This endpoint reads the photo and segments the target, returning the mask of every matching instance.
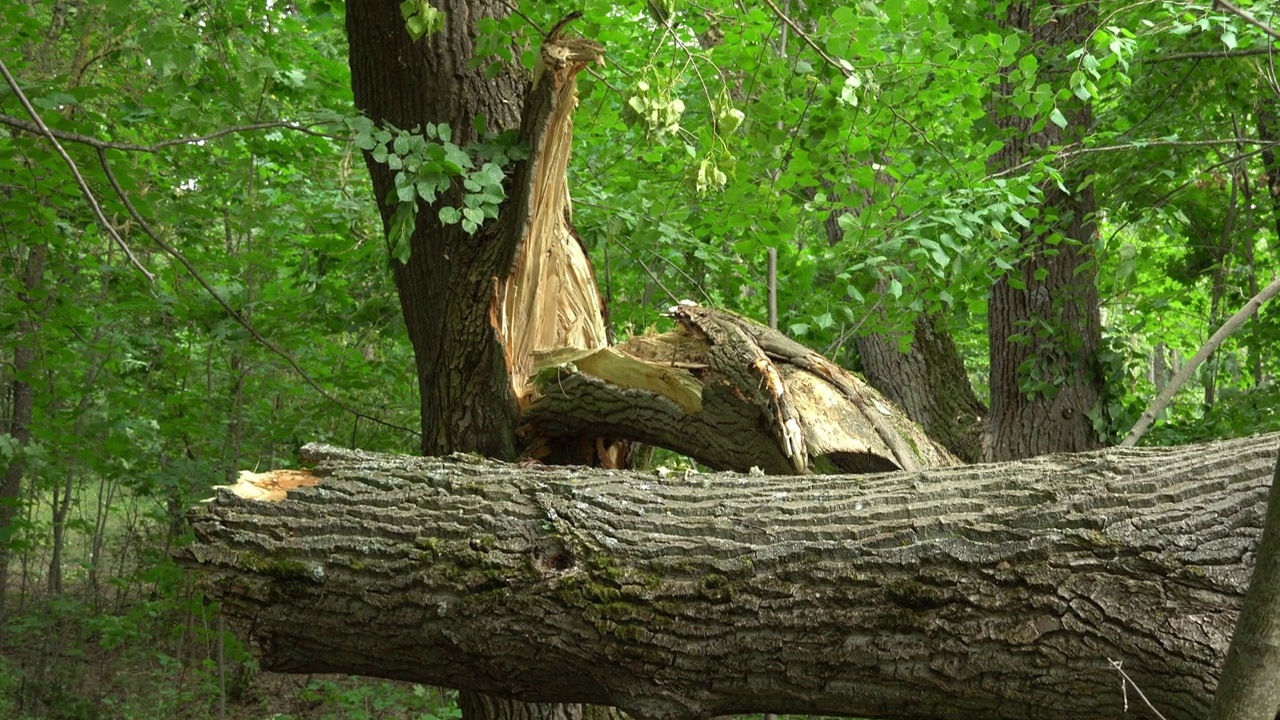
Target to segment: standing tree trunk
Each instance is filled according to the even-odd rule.
[[[995,283],[989,306],[990,378],[989,446],[986,454],[989,460],[1007,460],[1054,452],[1078,452],[1101,445],[1090,415],[1098,411],[1103,381],[1095,358],[1101,342],[1099,301],[1096,284],[1094,201],[1092,186],[1082,187],[1085,176],[1078,168],[1063,169],[1065,192],[1053,181],[1044,182],[1040,219],[1022,235],[1022,260],[1014,272]],[[1011,4],[1000,26],[1024,34],[1023,46],[1040,60],[1041,78],[1060,88],[1075,65],[1067,56],[1084,42],[1096,23],[1097,9],[1091,1],[1069,7],[1023,0]],[[1064,129],[1049,121],[1042,130],[1032,131],[1036,118],[1022,117],[1017,109],[997,99],[992,109],[994,123],[1005,131],[1005,145],[992,162],[997,169],[1011,168],[1047,147],[1073,141],[1083,135],[1091,120],[1090,106],[1072,95],[1057,106],[1068,123]]]
[[[407,263],[393,261],[395,281],[415,358],[421,398],[422,450],[427,454],[472,451],[507,460],[516,456],[515,424],[516,406],[512,396],[501,345],[488,320],[495,278],[507,274],[494,257],[458,224],[443,225],[433,208],[419,211]],[[445,17],[443,29],[413,42],[397,3],[372,0],[348,0],[346,17],[353,91],[357,108],[375,122],[407,130],[430,122],[448,124],[459,147],[477,139],[476,120],[482,117],[489,130],[502,131],[518,126],[524,83],[514,65],[504,64],[493,78],[486,79],[483,67],[470,66],[479,19],[506,16],[507,6],[492,0],[440,0],[436,5]],[[384,226],[389,231],[395,209],[395,171],[365,155]]]
[[[1280,240],[1280,160],[1275,153],[1275,146],[1270,144],[1280,140],[1280,100],[1263,93],[1255,108],[1258,130],[1258,139],[1263,143],[1261,156],[1265,170],[1266,183],[1271,201],[1272,214],[1276,238]],[[1268,243],[1271,247],[1275,248],[1275,243]]]
[[[16,444],[15,455],[9,458],[3,478],[0,482],[0,617],[2,617],[8,585],[10,554],[9,549],[20,500],[24,463],[21,453],[30,441],[34,407],[34,390],[27,377],[35,360],[35,316],[32,295],[42,282],[47,248],[44,244],[36,244],[27,249],[22,276],[21,316],[17,323],[17,335],[13,350],[13,362],[9,386],[10,396],[9,401],[10,415],[0,427]]]
[[[1234,631],[1209,716],[1211,720],[1272,720],[1280,706],[1280,622],[1280,458],[1273,475],[1263,532],[1242,610]]]

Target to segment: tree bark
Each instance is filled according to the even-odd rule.
[[[7,593],[10,557],[9,547],[20,504],[25,463],[22,453],[29,443],[34,416],[35,394],[29,376],[36,358],[36,319],[39,315],[32,296],[39,289],[44,276],[47,245],[37,244],[27,247],[25,260],[22,264],[22,293],[18,299],[23,307],[18,321],[9,380],[9,403],[10,415],[0,427],[13,441],[13,456],[8,459],[3,477],[0,481],[0,618],[4,618],[4,606]]]
[[[1272,720],[1280,707],[1280,459],[1278,459],[1272,483],[1263,533],[1256,556],[1256,564],[1240,616],[1233,635],[1210,715],[1210,720]]]
[[[1073,452],[1097,448],[1101,444],[1091,416],[1100,411],[1102,381],[1096,357],[1101,342],[1100,313],[1096,282],[1094,199],[1092,186],[1082,187],[1085,175],[1077,169],[1065,168],[1063,174],[1069,193],[1050,180],[1042,185],[1041,217],[1036,220],[1045,226],[1022,232],[1023,258],[1014,272],[1016,283],[1004,276],[994,285],[988,309],[990,354],[989,460],[1007,460],[1054,452]],[[1097,20],[1096,4],[1088,1],[1068,9],[1049,3],[1019,0],[1010,4],[1001,27],[1026,34],[1022,45],[1039,57],[1043,77],[1064,83],[1075,63],[1066,56],[1086,41]],[[1082,137],[1091,120],[1090,105],[1071,96],[1058,106],[1069,124],[1065,129],[1047,121],[1043,130],[1033,132],[1034,118],[1020,116],[1017,109],[996,102],[992,110],[995,124],[1006,131],[1005,145],[991,163],[997,170],[1014,166],[1049,146],[1067,143]]]
[[[475,451],[509,460],[517,455],[515,435],[516,402],[511,392],[502,347],[489,322],[494,277],[504,277],[511,268],[500,268],[492,247],[465,233],[460,224],[443,225],[434,209],[420,208],[408,263],[391,263],[410,340],[413,344],[419,382],[424,453]],[[476,117],[483,117],[489,129],[499,131],[518,127],[525,83],[517,67],[505,64],[493,78],[485,78],[485,67],[469,65],[480,19],[506,16],[508,8],[495,0],[441,0],[434,4],[446,17],[443,29],[414,43],[396,3],[377,0],[348,0],[346,19],[355,106],[373,120],[407,130],[431,122],[449,124],[454,144],[462,146],[477,139]],[[396,208],[394,171],[365,155],[384,226],[388,231]]]
[[[1204,718],[1253,563],[1280,434],[1170,449],[1130,449],[902,474],[795,478],[749,475],[667,477],[576,468],[526,470],[465,456],[442,459],[395,457],[308,445],[303,456],[320,464],[312,474],[247,476],[234,490],[246,496],[267,487],[269,503],[225,491],[190,514],[196,538],[179,556],[257,648],[265,668],[293,672],[350,672],[458,687],[530,701],[611,704],[643,719],[683,719],[761,711],[889,718],[1072,718],[1117,715],[1124,711],[1121,683],[1108,661],[1117,660],[1166,718]]]
[[[915,318],[911,347],[907,353],[901,352],[896,335],[880,333],[859,337],[856,343],[863,370],[870,384],[900,407],[933,438],[965,462],[979,462],[983,456],[982,421],[987,411],[974,393],[961,357],[941,316],[920,314]]]
[[[443,225],[436,209],[418,205],[408,262],[392,262],[401,307],[414,351],[420,392],[423,453],[475,452],[509,460],[517,456],[517,416],[525,380],[532,353],[549,345],[599,346],[605,344],[602,306],[587,257],[569,227],[569,199],[565,172],[571,141],[572,114],[576,101],[573,75],[601,55],[598,44],[571,41],[552,47],[557,32],[541,47],[543,64],[529,93],[518,66],[513,64],[471,63],[480,20],[508,15],[511,6],[489,0],[441,0],[433,4],[445,17],[444,28],[414,42],[396,3],[347,0],[347,27],[355,106],[377,123],[404,129],[419,128],[429,122],[448,124],[458,147],[476,141],[480,123],[497,132],[518,127],[531,156],[513,168],[498,221],[486,223],[474,237],[457,224]],[[467,720],[520,719],[560,720],[581,717],[582,708],[522,704],[463,692],[459,700]],[[395,171],[365,154],[385,230],[389,235],[396,210]],[[460,194],[451,190],[441,201],[457,207]]]

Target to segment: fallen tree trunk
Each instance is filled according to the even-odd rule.
[[[639,718],[689,718],[762,711],[890,718],[1073,718],[1120,714],[1124,701],[1114,659],[1168,718],[1204,718],[1251,569],[1280,434],[1173,449],[1135,449],[872,476],[655,475],[569,468],[524,469],[463,456],[445,459],[386,456],[308,445],[316,471],[249,478],[269,490],[258,500],[223,491],[189,516],[197,538],[180,556],[260,651],[263,668],[292,672],[343,672],[404,679],[540,701],[613,704]],[[236,493],[256,490],[243,480]]]
[[[539,353],[521,421],[525,436],[568,439],[603,436],[636,440],[670,449],[716,469],[746,471],[756,468],[768,474],[861,473],[919,469],[960,464],[952,454],[933,440],[899,408],[859,378],[784,335],[732,312],[689,304],[674,306],[668,314],[679,324],[678,330],[660,335],[640,335],[607,349],[558,348]]]

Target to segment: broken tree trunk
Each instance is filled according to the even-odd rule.
[[[566,171],[571,149],[576,74],[602,57],[603,48],[591,40],[562,36],[563,22],[540,48],[540,64],[522,115],[520,141],[531,149],[529,157],[514,169],[511,193],[497,221],[485,227],[483,241],[493,243],[497,267],[487,318],[502,349],[526,456],[556,464],[570,462],[615,468],[628,467],[633,441],[662,445],[720,469],[748,470],[756,466],[769,473],[870,472],[956,464],[955,458],[864,382],[776,331],[731,313],[690,306],[672,308],[682,330],[665,336],[635,338],[610,351],[602,307],[589,257],[573,229]]]
[[[264,668],[294,672],[347,672],[433,683],[542,702],[583,702],[616,706],[641,719],[692,718],[763,711],[889,718],[1071,718],[1119,715],[1123,710],[1122,682],[1109,663],[1116,660],[1167,718],[1204,718],[1250,572],[1280,435],[1169,449],[1133,449],[885,475],[792,477],[694,474],[672,477],[577,468],[522,469],[464,456],[445,459],[398,457],[307,446],[315,472],[246,478],[269,490],[261,500],[223,491],[189,516],[197,537],[180,557],[260,652]],[[249,496],[256,486],[245,480],[235,490]]]
[[[810,472],[877,472],[954,465],[959,462],[894,405],[860,379],[776,331],[732,313],[689,304],[673,307],[669,313],[681,326],[669,334],[634,337],[614,348],[592,351],[569,348],[543,353],[531,386],[533,398],[521,416],[527,432],[537,436],[572,437],[593,434],[629,438],[675,450],[716,469],[747,471],[754,467],[770,474],[804,474]]]

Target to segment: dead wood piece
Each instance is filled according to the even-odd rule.
[[[857,378],[791,339],[732,313],[683,304],[671,310],[681,327],[669,334],[637,336],[608,351],[553,350],[538,355],[530,405],[522,418],[533,436],[596,432],[656,444],[694,458],[714,468],[745,471],[755,467],[770,473],[801,474],[809,472],[874,472],[951,465],[958,462],[886,399]]]

